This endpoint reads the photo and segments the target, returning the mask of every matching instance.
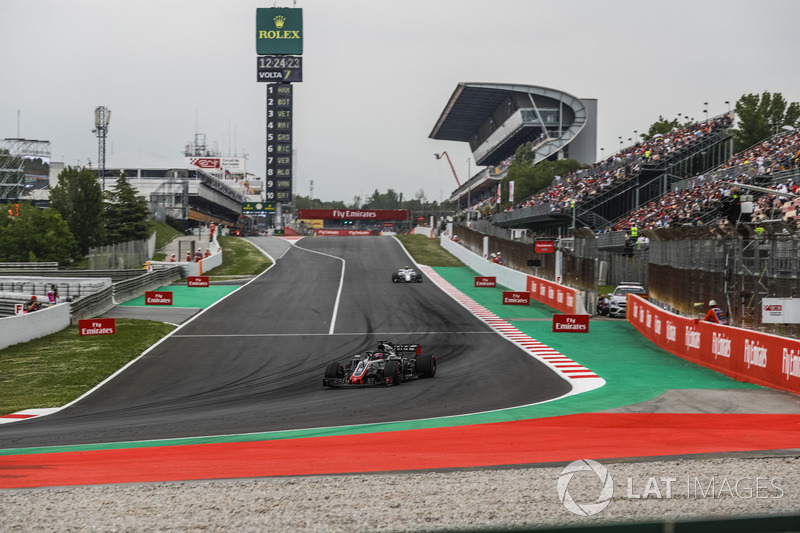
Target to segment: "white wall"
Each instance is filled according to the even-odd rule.
[[[482,276],[495,276],[497,283],[515,291],[525,291],[527,288],[527,274],[512,269],[492,262],[469,250],[443,234],[440,238],[441,245],[445,249]]]
[[[70,325],[70,307],[68,303],[61,303],[30,313],[0,318],[0,349],[19,343],[42,337],[60,331]]]

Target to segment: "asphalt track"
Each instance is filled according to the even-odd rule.
[[[0,426],[0,488],[291,475],[486,467],[567,462],[577,459],[684,457],[700,454],[784,454],[800,446],[800,400],[794,395],[741,383],[675,357],[652,345],[624,321],[593,321],[586,336],[551,333],[552,310],[538,304],[523,308],[496,305],[497,291],[471,288],[472,272],[464,268],[426,270],[429,276],[441,274],[476,302],[498,310],[516,329],[571,357],[606,379],[607,386],[548,402],[540,399],[562,395],[570,385],[516,346],[501,337],[430,284],[392,285],[388,273],[408,260],[394,239],[305,238],[294,247],[280,239],[253,239],[279,261],[266,274],[198,316],[98,390],[55,415]],[[379,337],[405,342],[405,334],[437,355],[440,369],[435,379],[411,382],[392,389],[328,390],[320,387],[322,369],[332,355],[360,349]]]
[[[279,239],[252,239],[278,261],[268,271],[193,319],[95,391],[54,415],[0,427],[0,449],[156,440],[366,424],[448,416],[513,407],[545,401],[569,393],[570,383],[496,333],[429,281],[419,284],[392,284],[391,272],[411,261],[396,239],[326,237],[301,240],[294,247]],[[420,344],[437,358],[438,373],[435,379],[411,381],[389,391],[383,388],[332,390],[320,386],[327,363],[372,347],[378,339]]]

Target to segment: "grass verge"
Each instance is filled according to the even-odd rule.
[[[174,329],[174,325],[147,320],[117,319],[117,334],[79,337],[78,326],[70,326],[59,332],[31,341],[10,346],[0,351],[0,414],[13,413],[24,409],[60,407],[77,398],[98,384]]]
[[[398,235],[397,237],[416,262],[429,266],[436,267],[461,267],[465,266],[462,262],[443,248],[441,246],[438,239],[432,239],[423,235]]]
[[[224,236],[217,239],[223,251],[223,264],[209,271],[208,275],[213,280],[218,280],[246,276],[258,275],[272,264],[270,260],[255,246],[240,237]]]

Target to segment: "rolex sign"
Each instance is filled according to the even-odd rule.
[[[256,21],[256,42],[258,55],[303,55],[302,8],[257,8]]]

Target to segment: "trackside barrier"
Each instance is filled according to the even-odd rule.
[[[0,349],[22,342],[26,342],[38,338],[63,330],[70,324],[70,306],[66,303],[53,305],[31,313],[0,318]]]
[[[413,234],[423,235],[431,239],[435,238],[435,233],[433,228],[429,227],[419,226],[415,226],[413,230]]]
[[[554,282],[533,276],[527,275],[527,290],[530,292],[531,298],[565,313],[570,314],[587,314],[581,296],[577,290]]]
[[[698,319],[679,316],[658,308],[650,302],[636,295],[628,294],[627,319],[639,332],[658,346],[679,357],[719,372],[738,380],[800,394],[800,341],[794,339],[708,322]]]
[[[492,262],[472,252],[449,238],[446,234],[441,234],[440,239],[441,246],[473,270],[482,276],[494,276],[498,285],[504,286],[515,291],[526,291],[531,293],[531,298],[544,304],[569,314],[586,314],[583,299],[578,290],[530,275]]]

